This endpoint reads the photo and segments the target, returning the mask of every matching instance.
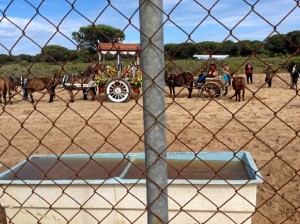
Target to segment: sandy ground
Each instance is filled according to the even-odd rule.
[[[254,158],[264,178],[264,183],[258,186],[257,202],[256,211],[253,216],[253,223],[257,224],[276,223],[295,224],[300,223],[300,133],[300,98],[296,91],[289,88],[289,74],[281,74],[274,78],[272,88],[268,88],[263,84],[264,74],[254,74],[254,84],[247,86],[245,102],[237,102],[224,95],[220,101],[204,101],[198,97],[198,91],[194,91],[191,99],[187,99],[187,89],[176,88],[178,95],[174,101],[168,97],[168,89],[166,89],[167,143],[168,151],[192,151],[196,152],[236,151],[242,150],[249,151]],[[0,111],[0,160],[3,165],[2,170],[12,166],[34,154],[54,154],[120,152],[143,152],[143,105],[142,98],[132,99],[127,103],[110,103],[105,100],[103,94],[99,96],[97,101],[83,101],[81,92],[77,94],[74,104],[68,104],[69,98],[67,92],[57,88],[57,96],[52,104],[47,103],[50,96],[35,92],[34,96],[38,101],[34,106],[28,102],[19,100],[20,96],[15,97],[13,105],[9,105]],[[232,89],[228,95],[234,94]]]

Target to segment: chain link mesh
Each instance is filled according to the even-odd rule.
[[[233,40],[251,52],[240,63],[233,62],[231,68],[235,75],[244,75],[241,71],[248,60],[268,66],[272,58],[261,57],[235,32],[252,16],[259,18],[262,23],[266,23],[269,27],[263,33],[265,39],[277,34],[295,48],[294,52],[275,65],[277,73],[274,78],[272,89],[266,88],[262,72],[254,72],[254,83],[246,86],[245,102],[236,102],[225,95],[219,100],[203,101],[198,95],[198,90],[194,89],[191,100],[186,98],[187,92],[186,88],[176,88],[177,93],[174,99],[170,97],[168,88],[165,89],[167,122],[166,127],[168,152],[189,152],[194,154],[194,159],[179,169],[172,164],[168,164],[169,169],[175,170],[178,176],[184,177],[182,173],[198,156],[198,152],[218,152],[231,151],[235,154],[245,150],[251,153],[265,181],[257,186],[257,199],[256,204],[245,197],[244,190],[248,187],[248,183],[236,186],[225,180],[226,184],[233,191],[233,195],[227,197],[220,205],[204,193],[210,183],[227,164],[225,164],[218,170],[206,163],[214,174],[211,180],[199,188],[188,179],[187,191],[191,192],[190,197],[182,200],[168,193],[169,204],[176,207],[177,211],[170,210],[169,223],[178,223],[177,218],[183,216],[190,223],[214,223],[221,214],[226,223],[246,223],[267,224],[295,224],[300,222],[300,196],[299,117],[299,89],[290,89],[289,75],[285,69],[287,64],[295,57],[299,55],[299,42],[293,42],[278,31],[285,21],[299,17],[299,1],[295,1],[283,16],[274,22],[271,17],[263,15],[265,11],[270,10],[263,7],[266,1],[240,1],[249,6],[245,14],[232,24],[214,12],[225,3],[221,1],[214,1],[209,4],[200,0],[181,1],[166,1],[169,10],[163,10],[164,18],[164,26],[173,26],[177,33],[184,34],[185,38],[172,55],[165,53],[167,70],[171,67],[178,71],[185,71],[186,67],[173,58],[181,49],[190,43],[195,44],[203,54],[213,55],[223,47],[227,40]],[[31,169],[41,174],[41,178],[37,184],[31,185],[21,180],[21,184],[29,187],[23,195],[16,197],[17,189],[10,191],[11,183],[1,186],[0,202],[9,197],[13,202],[13,211],[8,217],[6,209],[2,208],[0,223],[23,223],[18,217],[26,211],[31,218],[32,223],[48,223],[47,217],[55,215],[57,223],[111,223],[111,216],[117,212],[118,217],[113,223],[140,223],[147,212],[147,205],[144,199],[138,196],[141,190],[139,182],[146,176],[143,166],[134,165],[139,177],[131,185],[125,184],[113,175],[127,162],[132,163],[128,158],[129,153],[144,152],[144,137],[147,130],[143,130],[143,93],[136,95],[127,103],[117,104],[108,102],[103,94],[97,95],[97,101],[81,101],[82,93],[77,91],[74,104],[70,103],[68,93],[58,88],[54,102],[48,105],[48,94],[44,91],[34,93],[36,102],[31,104],[22,100],[22,93],[14,96],[12,105],[1,104],[0,148],[1,170],[11,170],[13,166],[24,160],[31,164]],[[111,18],[125,32],[140,32],[137,18],[139,9],[138,2],[128,15],[119,5],[117,1],[109,1],[95,2],[88,6],[95,9],[87,16],[79,6],[80,1],[61,1],[66,9],[62,16],[58,8],[60,20],[58,24],[47,12],[49,1],[25,1],[26,10],[30,11],[32,16],[22,24],[10,15],[18,6],[18,0],[0,2],[1,10],[0,28],[8,26],[20,35],[11,46],[4,41],[0,43],[1,51],[8,55],[1,61],[0,70],[3,75],[12,55],[22,44],[26,50],[33,46],[43,52],[31,63],[25,64],[18,62],[30,77],[38,77],[38,71],[33,67],[38,64],[38,59],[47,56],[62,74],[67,73],[66,68],[72,62],[69,56],[62,64],[44,51],[44,47],[56,41],[58,36],[66,40],[69,46],[80,51],[79,45],[74,41],[65,25],[71,14],[75,14],[78,22],[82,24],[94,25]],[[207,49],[197,45],[199,32],[203,35],[206,23],[214,23],[226,31],[221,43],[214,49]],[[224,210],[237,195],[249,206],[253,208],[253,214],[244,216],[239,222]],[[200,15],[190,32],[181,27],[185,21],[173,16],[177,10],[184,14],[187,7],[198,9]],[[30,27],[42,20],[50,24],[53,30],[49,33],[40,33],[45,38],[42,42],[27,32]],[[200,221],[190,210],[190,206],[205,200],[215,211],[208,214]],[[120,153],[123,158],[114,165],[104,165],[93,157],[99,153]],[[84,178],[85,170],[92,166],[106,175],[103,182],[94,184]],[[34,155],[50,155],[54,162],[47,165],[47,169],[37,166],[28,159]],[[59,172],[59,166],[67,167],[72,177],[65,183],[57,181],[52,175]],[[87,159],[81,162],[79,168],[61,158],[70,154],[83,154]],[[104,190],[108,178],[112,178],[114,182],[122,187],[120,195],[116,195],[108,188],[108,194]],[[208,61],[198,61],[189,70],[196,75],[207,66]],[[119,209],[124,205],[130,205],[135,202],[142,211],[136,215],[127,210]],[[49,193],[42,183],[46,179],[52,184],[55,192],[51,198],[45,197]],[[39,207],[44,206],[39,215],[28,209],[34,202]],[[100,201],[102,208],[107,208],[107,212],[101,213],[94,205],[94,201]],[[74,206],[75,210],[61,211],[63,202]],[[81,51],[81,57],[95,61],[89,54]],[[236,9],[231,4],[230,14],[234,14]],[[76,186],[76,180],[80,180],[84,183]],[[86,215],[87,219],[79,220],[82,214]],[[217,65],[222,66],[221,62],[216,61]],[[218,33],[209,33],[212,37]],[[279,4],[287,4],[286,0]],[[77,197],[85,193],[85,197]],[[231,89],[228,94],[234,94]],[[172,186],[172,180],[167,186]],[[89,189],[84,191],[83,186]]]

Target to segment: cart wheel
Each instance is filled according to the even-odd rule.
[[[120,78],[116,78],[107,82],[105,86],[105,94],[109,101],[115,102],[119,103],[126,102],[130,99],[130,94],[131,90],[130,86],[126,80]]]
[[[212,82],[211,82],[204,84],[204,85],[199,92],[200,96],[205,100],[209,99],[220,99],[222,95],[222,89],[220,85],[216,83]]]

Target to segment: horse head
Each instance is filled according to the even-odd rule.
[[[4,80],[6,80],[4,84],[8,85],[7,86],[6,88],[9,92],[9,97],[12,98],[17,95],[20,94],[20,91],[18,91],[18,87],[21,86],[21,78],[14,77],[10,76],[7,76],[9,77]],[[1,86],[0,88],[1,90]]]
[[[15,78],[10,76],[9,78],[10,82],[10,86],[11,90],[17,92],[18,87],[22,85],[21,78]]]
[[[60,75],[56,73],[55,73],[53,77],[52,82],[53,86],[57,87],[56,86],[63,83],[63,77]]]
[[[170,81],[170,77],[172,76],[171,73],[165,73],[165,85],[168,85]]]
[[[165,73],[165,83],[167,86],[176,84],[176,82],[178,78],[178,76],[181,74],[172,72],[170,73]]]
[[[169,87],[170,91],[170,97],[175,97],[175,87],[187,87],[189,92],[188,98],[191,98],[191,94],[193,89],[193,75],[189,72],[185,72],[177,73],[173,72],[171,73],[166,73],[165,76],[165,85]]]

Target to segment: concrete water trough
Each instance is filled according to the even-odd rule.
[[[126,155],[119,153],[104,153],[91,156],[84,154],[71,154],[58,157],[53,155],[35,155],[6,171],[0,174],[1,193],[0,198],[0,205],[5,208],[8,223],[24,224],[41,223],[53,224],[64,223],[107,223],[111,224],[134,223],[143,224],[147,223],[146,182],[144,173],[145,159],[144,153],[131,153]],[[197,153],[167,153],[168,169],[168,189],[169,215],[170,223],[184,224],[199,223],[213,224],[218,223],[226,224],[239,223],[250,224],[252,215],[255,210],[256,202],[256,185],[262,182],[262,178],[249,152]]]

